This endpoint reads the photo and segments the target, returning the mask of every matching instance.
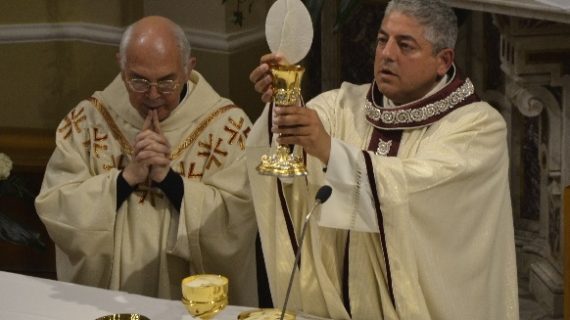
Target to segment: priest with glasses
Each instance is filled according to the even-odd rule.
[[[65,116],[56,130],[56,148],[48,164],[40,194],[36,200],[36,208],[56,246],[57,275],[59,280],[162,298],[179,299],[181,295],[180,285],[182,278],[195,273],[213,273],[225,275],[230,279],[230,300],[232,304],[257,305],[254,244],[256,225],[250,201],[244,156],[245,142],[252,125],[244,111],[218,94],[194,68],[196,61],[190,54],[190,46],[182,29],[164,17],[145,17],[126,29],[121,41],[118,57],[121,72],[107,87],[82,101]]]

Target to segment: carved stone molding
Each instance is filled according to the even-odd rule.
[[[564,8],[554,5],[550,5],[543,0],[448,0],[445,2],[454,7],[471,10],[487,12],[495,14],[499,14],[551,21],[566,23],[570,23],[570,11],[563,9],[567,7],[567,3]]]
[[[559,272],[553,269],[551,265],[543,261],[539,261],[532,264],[530,268],[530,277],[529,281],[530,291],[534,293],[540,303],[546,307],[552,317],[557,317],[562,316],[563,308],[563,280]]]
[[[549,169],[549,171],[561,171],[562,131],[562,115],[560,103],[549,90],[542,86],[533,85],[523,87],[514,82],[508,82],[506,86],[506,94],[509,99],[525,117],[532,117],[539,116],[543,110],[547,109],[548,125],[548,163],[544,163]]]
[[[501,67],[505,74],[517,82],[539,83],[549,85],[562,86],[562,79],[565,74],[570,74],[570,62],[567,58],[570,54],[570,26],[546,21],[541,21],[496,15],[494,19],[495,25],[499,28],[501,35],[500,53],[501,61]]]
[[[513,206],[520,213],[515,221],[519,228],[517,232],[517,247],[519,255],[519,274],[529,277],[529,289],[546,308],[551,316],[559,316],[562,312],[563,263],[564,253],[561,249],[563,241],[561,192],[570,173],[570,168],[564,156],[570,151],[565,138],[568,133],[570,124],[564,115],[570,108],[570,102],[565,98],[570,88],[570,63],[566,57],[570,56],[570,25],[508,16],[495,15],[493,23],[500,29],[500,55],[501,69],[506,76],[504,92],[507,98],[523,119],[515,121],[511,118],[512,125],[511,140],[519,142],[511,144],[511,154],[514,170],[512,178],[513,199],[521,203],[521,207]],[[530,195],[534,197],[532,204],[521,200]],[[526,236],[520,236],[525,232]]]
[[[23,43],[32,43],[52,41],[79,41],[83,42],[107,45],[118,46],[124,29],[120,27],[89,23],[77,22],[79,23],[44,23],[0,25],[0,44]],[[216,32],[191,28],[184,28],[185,31],[193,47],[197,49],[214,50],[226,52],[233,51],[264,41],[265,35],[263,28],[251,28],[229,33]]]
[[[514,104],[523,115],[527,117],[533,117],[537,116],[544,110],[545,106],[544,101],[539,98],[540,93],[535,92],[545,88],[536,86],[529,88],[523,88],[515,83],[513,82],[509,82],[506,87],[506,93],[509,98],[514,102]]]

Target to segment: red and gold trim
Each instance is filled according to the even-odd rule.
[[[229,110],[238,107],[235,105],[228,105],[214,111],[198,125],[196,129],[191,132],[182,143],[179,144],[175,150],[171,152],[170,159],[173,160],[177,159],[186,149],[190,147],[209,125],[212,122],[218,117]],[[98,111],[99,111],[110,128],[113,136],[119,143],[123,153],[132,156],[134,149],[125,137],[117,125],[104,104],[94,97],[87,98]]]
[[[108,111],[104,104],[94,97],[89,97],[87,100],[91,102],[94,107],[98,110],[110,128],[111,132],[113,136],[119,143],[121,147],[122,153],[131,156],[133,155],[134,149],[125,137],[119,128],[116,124],[113,118]]]
[[[375,82],[372,82],[365,101],[364,106],[367,120],[375,127],[388,130],[414,128],[423,127],[439,120],[452,111],[460,107],[480,100],[476,94],[472,83],[468,78],[466,79],[457,76],[450,82],[443,89],[432,95],[423,99],[395,108],[386,108],[378,104],[378,101],[382,101],[382,96],[376,86]]]
[[[215,119],[229,110],[238,107],[235,105],[228,105],[223,107],[216,110],[200,123],[196,129],[173,151],[170,156],[171,160],[174,160],[180,156],[183,152],[185,150],[190,147],[203,132],[207,128],[209,124],[215,120]]]

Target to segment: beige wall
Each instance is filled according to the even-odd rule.
[[[255,0],[251,14],[244,8],[245,19],[242,27],[232,24],[232,14],[236,0],[231,0],[224,6],[221,1],[203,0],[97,0],[40,0],[30,1],[6,0],[0,2],[0,101],[0,128],[26,128],[54,130],[64,115],[81,100],[89,96],[93,91],[102,89],[119,71],[115,61],[118,39],[123,27],[145,15],[160,14],[168,17],[180,24],[190,35],[193,51],[198,60],[197,68],[219,92],[241,106],[254,118],[259,114],[261,106],[258,95],[253,91],[247,77],[252,68],[257,65],[260,55],[268,51],[263,34],[264,17],[272,0]],[[107,39],[101,42],[96,36],[94,40],[82,33],[75,37],[55,40],[43,38],[37,27],[45,23],[48,28],[61,23],[76,26],[87,26],[87,32],[104,32]],[[39,36],[31,37],[24,32],[31,25]],[[196,35],[197,42],[192,40],[192,35]],[[10,28],[14,28],[18,31],[13,34]],[[21,40],[18,33],[24,31]],[[6,41],[6,31],[10,35]],[[215,41],[210,41],[210,33]]]
[[[72,38],[46,41],[42,34],[41,24],[48,26],[64,23],[75,25],[88,23],[119,30],[142,15],[143,9],[140,1],[106,0],[93,1],[87,0],[68,0],[64,1],[42,0],[29,1],[8,0],[0,2],[0,28],[4,28],[4,34],[9,27],[10,40],[0,39],[0,65],[2,77],[0,77],[0,127],[46,129],[54,129],[65,114],[81,100],[89,96],[93,91],[104,87],[119,71],[115,61],[116,46],[112,44],[100,44]],[[29,35],[31,29],[33,36]]]
[[[78,42],[47,42],[42,43],[7,44],[0,45],[0,60],[5,64],[3,68],[7,70],[0,79],[2,107],[0,109],[0,127],[24,127],[50,129],[55,128],[64,115],[81,100],[89,96],[95,88],[102,88],[119,72],[114,59],[116,48],[111,46],[104,46]]]
[[[89,0],[38,0],[30,1],[8,0],[4,0],[0,2],[0,24],[28,23],[49,22],[73,22],[77,21],[106,24],[118,26],[122,26],[129,23],[142,14],[142,6],[139,0],[99,0],[95,1]]]
[[[258,117],[262,110],[263,106],[259,95],[254,91],[253,87],[248,78],[251,71],[259,62],[259,56],[270,51],[265,43],[261,43],[244,50],[237,51],[230,54],[210,50],[196,49],[192,52],[197,59],[196,70],[203,74],[210,83],[220,94],[229,98],[236,104],[245,110],[253,122]]]
[[[189,39],[193,47],[193,54],[197,59],[196,70],[203,74],[213,87],[222,95],[229,98],[245,110],[253,121],[260,114],[262,106],[259,95],[255,93],[248,79],[249,74],[258,63],[261,56],[269,51],[264,34],[265,16],[273,0],[254,0],[250,13],[246,5],[241,4],[244,15],[243,26],[236,25],[232,20],[237,0],[229,0],[225,5],[221,5],[221,1],[199,1],[177,0],[164,1],[158,0],[144,0],[145,15],[161,15],[169,17],[182,26],[190,35]]]

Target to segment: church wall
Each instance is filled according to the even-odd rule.
[[[257,118],[261,111],[259,95],[255,93],[248,79],[249,73],[259,62],[261,55],[269,52],[265,39],[264,29],[266,13],[272,0],[239,1],[239,5],[243,15],[242,25],[235,23],[234,13],[238,5],[238,0],[228,0],[224,6],[218,2],[202,1],[172,0],[167,2],[155,0],[144,0],[145,15],[157,14],[167,16],[182,26],[188,35],[193,49],[193,53],[197,58],[196,70],[203,74],[213,87],[223,96],[229,98],[245,110],[253,121]]]
[[[113,46],[106,46],[72,41],[70,42],[55,42],[12,44],[0,44],[0,61],[10,61],[5,67],[7,71],[0,79],[0,85],[2,93],[2,108],[0,108],[0,126],[5,127],[54,129],[65,114],[81,100],[91,95],[93,90],[104,87],[119,71],[115,61],[115,53],[117,48]]]
[[[250,85],[247,75],[257,64],[261,55],[268,52],[264,32],[265,13],[271,1],[267,0],[258,0],[252,3],[251,10],[242,8],[244,14],[242,26],[233,22],[237,0],[231,0],[224,5],[216,1],[193,1],[181,0],[163,1],[151,0],[141,1],[108,0],[100,1],[78,0],[50,0],[26,1],[9,0],[0,2],[0,56],[2,76],[0,80],[0,90],[3,106],[0,110],[0,127],[28,128],[54,130],[61,118],[82,99],[105,87],[119,71],[115,59],[115,55],[123,28],[144,15],[162,15],[170,18],[181,25],[189,37],[193,48],[193,53],[198,59],[197,68],[220,94],[232,99],[254,118],[259,114],[259,98]]]
[[[115,61],[116,43],[112,43],[120,34],[120,28],[138,18],[142,13],[142,7],[135,1],[104,0],[104,1],[75,0],[59,1],[25,1],[9,0],[0,2],[0,57],[2,72],[0,79],[0,91],[2,95],[2,108],[0,108],[0,127],[31,128],[53,130],[65,114],[82,99],[90,95],[93,91],[104,87],[119,71]]]

